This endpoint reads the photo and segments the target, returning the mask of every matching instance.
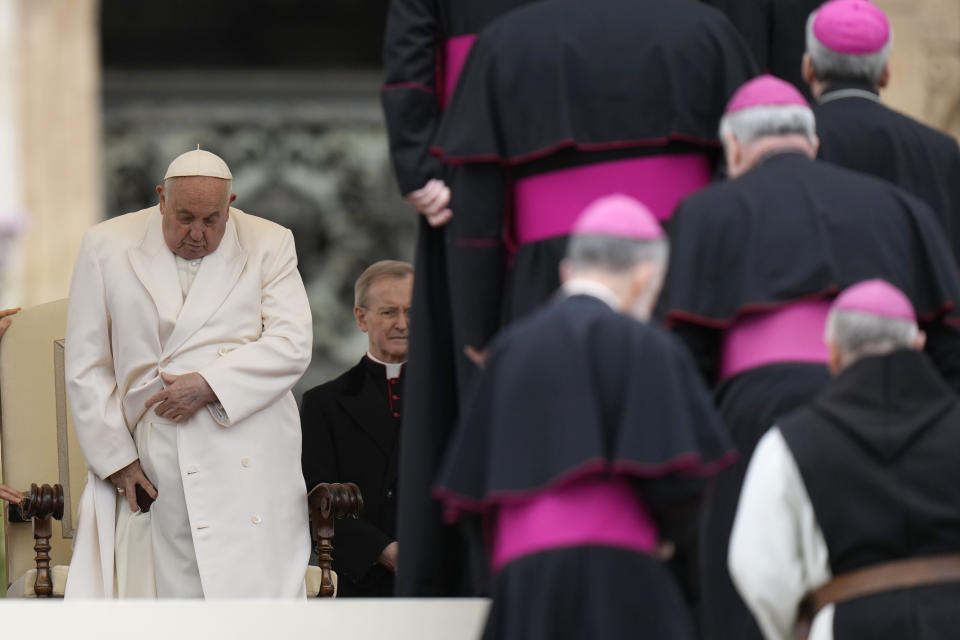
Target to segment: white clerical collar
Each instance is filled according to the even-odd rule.
[[[839,99],[852,98],[858,98],[867,99],[878,103],[882,101],[877,94],[865,89],[851,88],[837,90],[824,92],[818,99],[818,103],[822,105]]]
[[[368,351],[366,355],[370,360],[385,367],[387,379],[397,378],[400,376],[401,370],[406,361],[399,363],[390,363],[384,362],[375,357]]]
[[[587,295],[598,299],[607,304],[615,311],[619,311],[621,304],[619,297],[608,287],[596,281],[584,278],[572,278],[561,285],[561,294],[565,297],[570,297],[576,295]]]

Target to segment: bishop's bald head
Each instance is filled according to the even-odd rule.
[[[214,252],[218,247],[224,235],[229,217],[229,206],[236,197],[232,192],[232,174],[228,166],[219,156],[199,148],[180,155],[171,162],[165,174],[163,184],[157,186],[164,239],[169,249],[178,256],[191,260],[199,259]]]

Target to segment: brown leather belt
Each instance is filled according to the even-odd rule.
[[[800,605],[795,630],[795,638],[807,638],[812,621],[819,611],[830,604],[837,604],[873,594],[915,587],[933,585],[960,581],[960,553],[893,561],[874,565],[842,574],[807,595]]]
[[[888,562],[871,566],[839,575],[807,596],[812,617],[829,604],[836,604],[873,594],[901,589],[952,582],[960,582],[960,553],[956,553]]]

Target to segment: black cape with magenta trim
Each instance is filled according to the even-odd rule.
[[[733,92],[756,71],[756,65],[740,34],[720,12],[691,0],[677,0],[666,3],[654,0],[552,0],[513,10],[509,18],[496,21],[481,34],[463,70],[460,81],[436,136],[434,151],[448,163],[484,162],[521,163],[569,146],[585,151],[635,146],[661,146],[672,140],[716,145],[718,119]]]
[[[670,334],[612,310],[603,301],[587,296],[575,296],[554,302],[511,326],[495,340],[487,368],[479,379],[454,434],[438,480],[436,494],[469,510],[481,510],[504,495],[534,492],[600,466],[613,473],[642,478],[707,475],[733,461],[733,451],[709,393],[687,352]]]
[[[740,178],[714,185],[682,201],[672,220],[670,268],[662,302],[673,323],[689,323],[716,328],[728,328],[739,314],[774,308],[802,298],[830,296],[864,279],[883,278],[907,294],[922,321],[936,320],[951,312],[960,299],[960,282],[942,229],[934,212],[923,202],[891,183],[789,152],[770,156]]]

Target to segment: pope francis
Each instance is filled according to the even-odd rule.
[[[90,476],[81,500],[78,529],[66,590],[66,597],[302,597],[309,550],[306,497],[300,462],[301,439],[297,407],[290,391],[309,363],[312,344],[311,314],[297,264],[291,231],[231,207],[231,171],[219,156],[197,149],[173,160],[158,191],[158,205],[102,222],[86,232],[74,269],[69,299],[66,342],[66,375],[70,405]]]

